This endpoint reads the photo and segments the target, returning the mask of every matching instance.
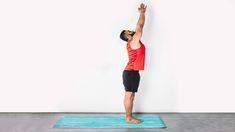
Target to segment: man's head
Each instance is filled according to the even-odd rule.
[[[120,37],[123,41],[127,41],[132,39],[132,38],[135,33],[136,32],[128,30],[124,30],[120,33]]]

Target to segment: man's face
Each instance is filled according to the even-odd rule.
[[[135,33],[134,31],[126,30],[125,33],[127,38],[132,38]]]

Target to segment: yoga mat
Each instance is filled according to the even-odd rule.
[[[138,124],[134,124],[126,123],[125,121],[126,117],[124,116],[107,115],[103,116],[95,115],[84,115],[80,116],[63,116],[54,124],[53,128],[166,128],[166,126],[162,120],[160,116],[156,115],[152,115],[134,116],[135,117],[143,120],[144,122]]]

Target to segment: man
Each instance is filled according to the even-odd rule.
[[[137,92],[140,80],[139,70],[144,70],[145,56],[145,48],[144,44],[140,41],[142,34],[144,24],[145,20],[145,15],[146,7],[142,2],[139,8],[138,6],[138,10],[140,14],[136,27],[136,30],[134,31],[127,30],[123,30],[120,35],[121,39],[127,42],[127,48],[128,56],[129,60],[122,74],[123,84],[125,88],[125,92],[124,103],[126,114],[126,122],[129,123],[140,123],[144,121],[132,116],[132,112],[134,97],[136,92]]]

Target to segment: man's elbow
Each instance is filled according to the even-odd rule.
[[[139,22],[137,25],[137,27],[142,28],[143,28],[144,24],[144,23]]]
[[[137,24],[136,31],[137,32],[142,32],[143,28],[143,24]]]

